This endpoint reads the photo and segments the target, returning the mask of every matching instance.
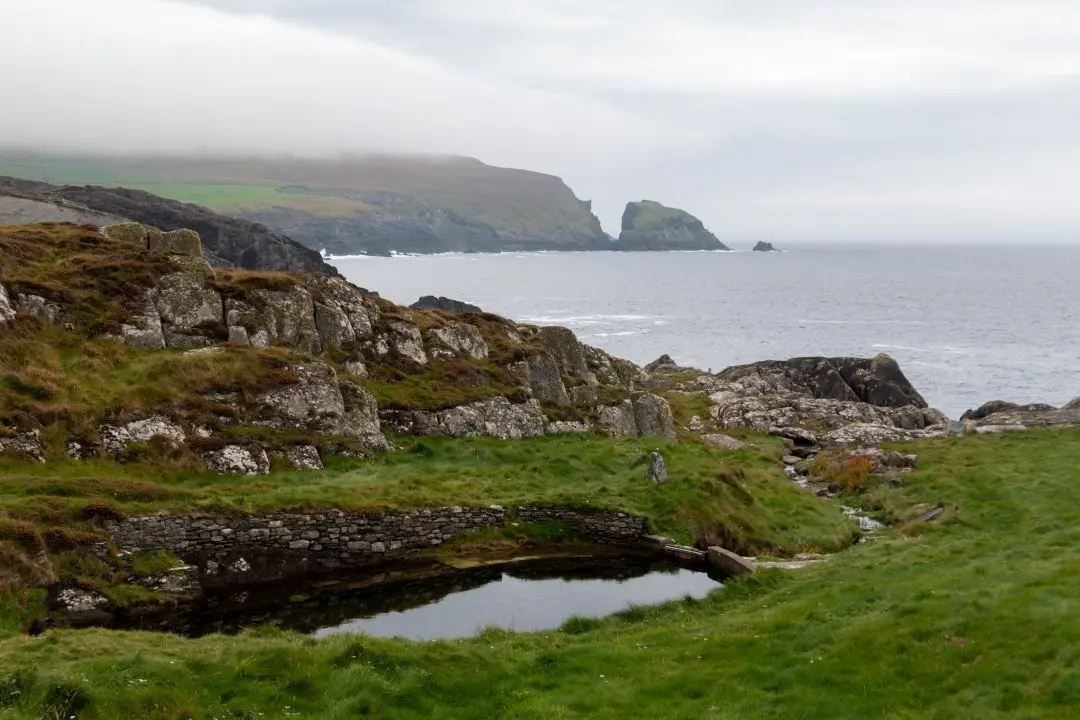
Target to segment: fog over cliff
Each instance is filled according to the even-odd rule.
[[[200,0],[39,0],[0,3],[0,61],[6,69],[0,144],[63,151],[283,153],[317,155],[370,151],[454,153],[560,175],[584,198],[591,198],[608,231],[616,231],[625,201],[650,198],[691,211],[720,237],[867,239],[1007,238],[1015,241],[1080,238],[1080,46],[1075,41],[1080,5],[1065,1],[965,0],[894,2],[883,0],[765,0],[761,2],[624,0],[469,0]]]

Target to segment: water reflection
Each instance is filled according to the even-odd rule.
[[[213,592],[197,603],[167,612],[115,618],[113,628],[171,631],[193,637],[214,633],[235,633],[245,628],[267,624],[321,636],[343,632],[360,632],[372,635],[428,639],[466,637],[489,625],[520,631],[554,629],[573,615],[598,617],[622,610],[632,604],[654,604],[689,596],[700,598],[721,584],[704,573],[675,568],[651,558],[592,556],[537,559],[459,569],[435,562],[397,566],[359,577],[322,577]]]

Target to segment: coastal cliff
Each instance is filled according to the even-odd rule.
[[[327,160],[212,158],[202,159],[89,157],[63,158],[0,153],[0,173],[59,182],[77,182],[142,189],[249,221],[286,235],[309,248],[334,254],[370,254],[611,249],[612,239],[603,230],[588,201],[579,199],[561,178],[543,173],[488,165],[473,158],[452,156],[366,155]],[[124,215],[153,225],[151,216]],[[207,248],[214,249],[212,236],[205,237]]]
[[[621,232],[614,249],[625,251],[714,250],[725,251],[731,250],[707,230],[699,219],[682,210],[665,206],[655,201],[645,200],[628,203],[622,217]]]
[[[88,223],[102,225],[132,220],[162,231],[190,229],[198,233],[208,261],[217,266],[236,267],[251,270],[271,270],[337,273],[319,254],[260,224],[219,214],[204,207],[165,198],[140,190],[91,186],[61,186],[0,176],[0,224],[37,221]]]

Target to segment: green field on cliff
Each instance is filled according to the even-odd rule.
[[[54,630],[35,638],[10,634],[0,644],[0,718],[482,718],[994,718],[1075,718],[1080,707],[1080,505],[1080,428],[924,441],[908,446],[921,460],[901,487],[880,486],[862,498],[897,522],[884,536],[798,572],[765,571],[727,585],[702,602],[678,602],[655,608],[631,608],[607,620],[573,619],[557,631],[529,634],[488,631],[468,640],[419,643],[343,635],[321,640],[269,629],[193,640],[157,634]],[[920,507],[947,506],[946,523],[931,525],[911,521]],[[8,609],[30,598],[10,597]],[[432,446],[432,459],[445,449]]]
[[[558,177],[525,170],[495,167],[467,157],[405,156],[358,156],[326,161],[286,159],[186,159],[162,157],[72,157],[33,155],[0,152],[0,175],[58,184],[121,186],[142,189],[166,198],[203,205],[222,212],[239,211],[255,212],[275,208],[296,211],[322,219],[351,218],[371,207],[343,197],[358,192],[393,193],[450,209],[469,221],[486,224],[498,230],[542,233],[569,230],[585,233],[601,232],[599,223]]]

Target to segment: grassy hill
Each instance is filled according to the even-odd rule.
[[[283,206],[324,218],[349,218],[372,209],[372,205],[355,199],[357,193],[390,193],[415,198],[456,213],[468,221],[487,225],[497,230],[543,233],[566,232],[599,233],[599,223],[589,210],[558,177],[535,172],[490,166],[472,158],[423,156],[358,156],[334,160],[272,159],[195,159],[156,157],[65,157],[0,152],[0,174],[60,184],[82,184],[135,187],[177,200],[200,204],[222,211],[253,213]]]

